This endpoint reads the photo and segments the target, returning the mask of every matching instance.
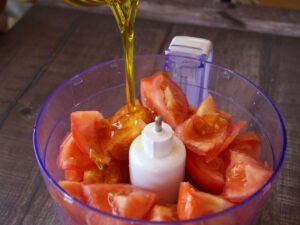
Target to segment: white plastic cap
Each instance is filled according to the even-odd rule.
[[[155,122],[154,122],[147,125],[142,132],[142,143],[144,151],[152,158],[160,158],[168,156],[171,152],[173,147],[174,142],[173,137],[174,139],[174,132],[172,128],[167,124],[163,122],[162,122],[160,131],[156,131],[156,126],[157,126]]]
[[[177,36],[172,39],[172,40],[168,50],[172,52],[176,52],[187,53],[197,55],[201,55],[203,54],[208,56],[209,54],[212,50],[212,43],[211,41],[206,39],[193,37],[185,36]]]

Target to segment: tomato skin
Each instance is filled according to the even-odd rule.
[[[110,136],[110,126],[107,120],[103,118],[103,116],[100,112],[96,111],[78,111],[76,112],[72,112],[70,117],[71,119],[71,131],[75,141],[80,150],[88,156],[90,155],[90,151],[93,150],[97,152],[103,152],[107,142]]]
[[[78,148],[71,133],[68,133],[62,143],[60,147],[59,153],[57,159],[57,165],[59,169],[76,170],[94,169],[96,166],[90,158]]]
[[[222,192],[225,182],[224,174],[225,172],[225,168],[223,159],[219,157],[215,158],[215,159],[208,163],[206,162],[205,157],[201,156],[199,156],[191,151],[187,151],[187,160],[186,162],[187,170],[190,175],[194,181],[204,189],[210,193],[219,194]]]
[[[162,205],[156,204],[150,212],[147,217],[147,220],[154,221],[173,221],[177,220],[177,205],[173,204],[166,204]]]
[[[152,111],[156,114],[160,115],[165,122],[169,124],[173,129],[183,122],[189,117],[189,107],[187,99],[184,93],[178,85],[170,79],[168,75],[164,72],[159,72],[147,77],[142,79],[140,83],[141,91],[141,100],[144,106]]]
[[[186,182],[183,182],[180,184],[179,197],[177,205],[177,210],[178,218],[181,220],[191,219],[216,213],[233,206],[233,204],[221,197],[196,190],[193,186]]]
[[[144,193],[147,197],[149,193],[151,193],[151,197],[153,193],[140,188],[138,188],[128,184],[123,184],[119,183],[117,184],[99,184],[83,185],[83,191],[87,204],[88,204],[93,207],[107,212],[112,213],[113,211],[111,204],[112,199],[109,200],[109,196],[120,195],[125,195],[123,196],[130,195],[128,194],[134,195],[134,193]],[[153,205],[157,202],[158,198],[156,194],[154,201],[153,198],[149,198],[150,201],[153,201]],[[125,211],[130,209],[124,207]]]
[[[260,188],[265,184],[272,174],[272,170],[261,162],[246,154],[232,151],[230,153],[230,161],[228,166],[226,170],[226,177],[225,184],[223,192],[224,197],[232,202],[237,203],[241,202],[256,192]]]

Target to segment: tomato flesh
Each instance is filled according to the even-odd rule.
[[[209,114],[200,116],[196,114],[188,119],[182,124],[177,127],[175,131],[177,135],[185,144],[189,149],[199,155],[205,156],[211,151],[215,149],[220,147],[223,143],[228,135],[228,129],[230,122],[225,119],[217,114]]]
[[[156,204],[158,205],[155,205],[147,217],[148,220],[153,221],[173,221],[177,220],[177,206],[174,204],[166,204],[162,205]]]
[[[225,172],[225,168],[223,159],[219,157],[216,158],[210,162],[206,162],[205,157],[201,156],[199,156],[191,151],[187,151],[187,160],[186,162],[187,166],[187,170],[188,172],[195,182],[205,190],[211,193],[218,194],[222,192],[225,182],[224,174]]]
[[[87,202],[89,205],[98,209],[111,213],[113,213],[127,217],[134,216],[135,211],[131,211],[131,206],[135,210],[138,216],[145,215],[150,211],[152,207],[158,200],[158,196],[154,193],[144,190],[140,188],[134,187],[128,184],[93,184],[89,185],[83,185],[83,192]],[[133,205],[139,206],[138,209]],[[145,206],[141,206],[142,203]]]
[[[61,144],[59,153],[57,159],[57,165],[59,169],[75,170],[82,169],[80,170],[88,169],[92,169],[96,167],[96,166],[91,159],[78,148],[71,133],[69,133]]]
[[[219,212],[233,206],[233,204],[221,197],[196,190],[192,185],[186,182],[183,182],[180,184],[179,197],[177,205],[177,210],[178,218],[182,220],[195,218],[208,215]]]
[[[67,192],[67,193],[76,198],[84,202],[85,201],[83,193],[82,184],[80,182],[68,181],[61,181],[57,183]]]
[[[184,93],[177,84],[170,79],[168,75],[164,72],[159,72],[147,77],[142,79],[140,84],[141,88],[141,99],[144,106],[145,106],[156,114],[161,116],[164,121],[169,124],[173,129],[183,122],[188,118],[190,113],[189,108],[188,102]]]
[[[209,152],[209,153],[206,158],[207,161],[209,162],[213,160],[231,144],[238,135],[242,129],[246,126],[247,122],[245,121],[240,121],[233,123],[230,125],[228,135],[220,147],[218,147]]]
[[[233,141],[228,148],[227,153],[224,154],[230,155],[229,154],[230,151],[234,151],[244,153],[256,159],[259,159],[260,155],[261,140],[258,135],[254,132],[246,132],[242,134]]]
[[[262,187],[271,176],[273,171],[261,162],[246,154],[233,151],[230,154],[230,162],[226,170],[226,177],[224,189],[223,194],[224,197],[232,202],[238,203],[244,200],[253,194],[261,187]]]
[[[96,111],[78,111],[71,113],[71,131],[75,141],[80,150],[88,156],[90,155],[91,150],[98,152],[103,152],[107,142],[110,136],[110,126],[107,120],[103,118],[103,116],[100,112]]]
[[[122,190],[120,190],[116,193],[110,193],[108,197],[109,203],[112,209],[112,214],[124,217],[137,219],[141,219],[145,218],[152,208],[157,202],[158,198],[157,194],[139,189],[135,188],[135,190],[133,190],[129,193],[125,190],[122,194]]]

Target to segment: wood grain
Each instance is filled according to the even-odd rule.
[[[174,23],[199,25],[209,27],[228,28],[246,31],[256,31],[266,33],[277,34],[291,36],[300,36],[300,10],[277,9],[253,5],[241,5],[233,6],[225,3],[221,4],[219,0],[163,0],[141,0],[139,4],[138,17],[141,18],[147,18],[152,20],[163,21]],[[61,0],[40,0],[40,4],[53,5],[57,5],[70,8],[71,6]],[[99,13],[110,14],[108,7],[102,7],[90,9],[82,8],[76,10],[87,10]]]
[[[1,185],[0,198],[0,224],[10,225],[15,224],[37,225],[59,224],[58,216],[41,178],[36,161],[33,154],[32,141],[32,128],[38,112],[42,104],[49,95],[59,84],[79,71],[103,61],[119,57],[122,53],[119,34],[111,16],[99,15],[51,7],[35,6],[26,16],[11,32],[0,36],[0,144],[0,181]],[[286,122],[289,144],[285,163],[280,178],[278,186],[271,203],[264,212],[258,224],[263,225],[296,225],[300,224],[298,213],[300,206],[300,172],[298,148],[300,147],[300,130],[298,125],[300,120],[300,102],[298,97],[300,93],[300,42],[299,38],[251,32],[245,32],[235,29],[227,29],[183,24],[174,22],[170,23],[153,20],[139,19],[136,27],[137,37],[136,53],[155,53],[162,52],[168,45],[172,37],[176,35],[186,35],[202,37],[212,40],[214,44],[214,61],[243,74],[266,90],[278,106]],[[103,76],[103,84],[102,88],[114,85],[121,80],[112,78],[108,79]]]

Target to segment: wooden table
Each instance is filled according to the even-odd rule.
[[[32,144],[32,134],[33,124],[41,106],[47,97],[59,84],[79,71],[105,60],[121,57],[122,53],[120,39],[112,17],[52,7],[36,6],[17,25],[13,30],[6,34],[0,34],[0,185],[0,224],[52,225],[60,223],[53,204],[43,182],[34,156]],[[212,40],[214,44],[214,61],[243,74],[263,88],[274,100],[281,112],[285,120],[288,137],[288,151],[275,194],[270,204],[264,212],[258,224],[263,225],[300,225],[300,206],[300,127],[300,38],[242,31],[193,25],[179,24],[142,19],[138,19],[136,26],[136,53],[162,53],[174,35],[186,35],[202,37]]]

